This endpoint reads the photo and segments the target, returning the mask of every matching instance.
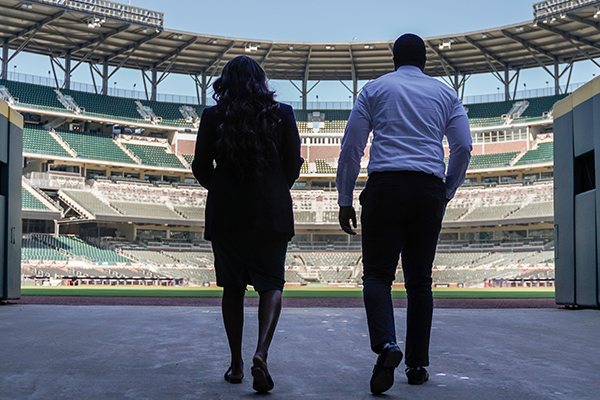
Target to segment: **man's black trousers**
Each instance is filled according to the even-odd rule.
[[[432,283],[431,275],[433,262],[445,207],[445,185],[441,179],[431,174],[410,171],[372,172],[366,187],[360,197],[362,208],[361,219],[364,274],[363,279],[364,287],[363,291],[372,351],[379,354],[385,342],[396,342],[391,286],[394,280],[400,254],[407,293],[406,361],[407,367],[429,366],[429,346],[433,306],[431,287]]]

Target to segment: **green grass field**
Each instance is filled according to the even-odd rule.
[[[214,287],[131,287],[119,286],[111,287],[107,286],[89,287],[29,287],[22,287],[22,296],[103,296],[126,297],[221,297],[221,289]],[[554,298],[554,288],[497,288],[475,289],[433,288],[434,298],[480,299]],[[323,285],[308,285],[310,286],[286,288],[283,293],[283,297],[322,298],[357,298],[362,297],[362,288],[347,288],[331,287]],[[391,292],[394,298],[406,298],[406,293],[404,289],[395,289]],[[253,290],[248,290],[247,297],[256,297],[259,295]]]

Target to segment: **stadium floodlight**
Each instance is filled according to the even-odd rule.
[[[452,45],[452,43],[455,41],[452,39],[448,40],[448,39],[441,41],[438,47],[441,50],[447,50],[451,49]]]
[[[244,49],[246,53],[256,53],[260,47],[260,44],[254,44],[248,43],[250,44],[246,44]]]
[[[372,45],[364,45],[364,49],[370,50],[375,48],[374,47],[373,45]]]
[[[288,48],[288,50],[292,51],[293,49],[294,51],[294,46],[293,45],[289,45]]]
[[[327,50],[335,50],[335,46],[330,45],[326,45],[325,48]]]
[[[32,9],[32,4],[26,3],[20,3],[14,8],[27,9]]]

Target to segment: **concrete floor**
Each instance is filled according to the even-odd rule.
[[[0,399],[246,399],[264,397],[254,393],[249,369],[256,335],[256,308],[247,308],[245,340],[246,377],[241,385],[230,385],[221,378],[228,365],[228,352],[219,308],[213,307],[84,306],[13,305],[0,305]],[[461,309],[440,309],[435,312],[431,351],[430,381],[422,386],[409,386],[401,369],[397,370],[395,386],[384,397],[393,399],[600,399],[600,310],[530,309]],[[357,308],[286,308],[283,312],[270,354],[269,365],[276,387],[267,397],[271,399],[361,399],[373,397],[369,392],[369,378],[375,358],[369,349],[364,311]],[[403,333],[405,309],[397,309],[397,325]]]

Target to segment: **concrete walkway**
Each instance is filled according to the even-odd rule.
[[[230,385],[221,378],[228,365],[228,353],[219,307],[74,306],[17,305],[0,305],[0,399],[7,399],[314,399],[362,399],[374,397],[369,392],[369,378],[375,358],[369,349],[364,311],[357,308],[284,308],[268,362],[276,387],[268,396],[253,393],[250,365],[257,328],[256,308],[247,308],[245,340],[246,377],[241,385]],[[600,399],[600,310],[532,309],[509,310],[438,309],[435,313],[431,352],[430,381],[422,386],[408,386],[402,369],[397,370],[395,386],[384,397],[390,399]],[[397,309],[397,325],[403,333],[405,309]]]

